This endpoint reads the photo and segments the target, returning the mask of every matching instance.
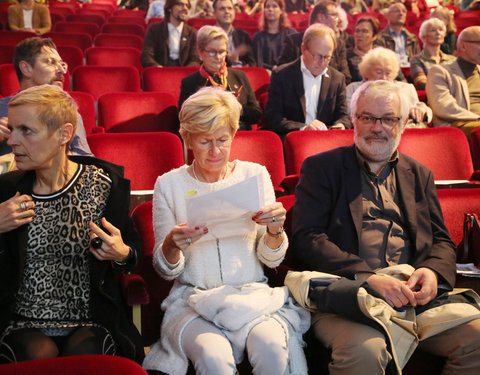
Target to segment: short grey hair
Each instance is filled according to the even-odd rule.
[[[206,25],[198,30],[196,37],[197,49],[201,50],[205,50],[206,46],[212,41],[218,39],[223,39],[226,43],[228,49],[228,37],[226,33],[222,28],[216,26]]]
[[[441,27],[441,28],[444,33],[445,36],[446,32],[446,26],[444,22],[438,18],[432,18],[425,20],[421,25],[419,31],[419,37],[424,45],[425,45],[426,36],[428,31],[429,27]]]
[[[306,30],[303,37],[302,43],[307,49],[310,42],[314,39],[318,37],[330,37],[333,43],[334,48],[335,50],[337,46],[337,42],[336,38],[335,33],[331,28],[323,24],[316,23],[309,26]]]
[[[358,66],[359,70],[361,76],[365,79],[372,64],[377,63],[383,64],[388,63],[392,65],[396,77],[399,74],[400,67],[397,56],[394,51],[383,47],[377,47],[372,49],[365,54],[362,59]]]
[[[375,81],[366,81],[355,91],[352,97],[350,105],[352,123],[355,119],[357,114],[357,105],[360,98],[367,95],[369,98],[376,99],[380,97],[383,98],[391,96],[396,96],[399,98],[400,106],[400,114],[402,127],[407,121],[409,114],[409,109],[404,103],[399,86],[392,82],[383,80],[379,80]]]

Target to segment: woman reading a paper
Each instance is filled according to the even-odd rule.
[[[154,267],[163,278],[175,280],[174,286],[162,306],[165,311],[161,331],[161,338],[152,348],[144,363],[145,368],[158,370],[171,374],[186,374],[189,360],[193,363],[197,374],[235,374],[237,365],[243,358],[245,349],[255,374],[307,374],[301,343],[301,336],[309,327],[309,315],[294,305],[285,288],[269,288],[261,266],[277,267],[283,259],[288,245],[288,240],[283,230],[286,212],[282,205],[275,202],[274,191],[266,168],[257,164],[237,160],[229,162],[231,144],[237,130],[241,107],[233,94],[220,88],[209,87],[200,90],[185,101],[180,112],[181,134],[188,148],[192,150],[195,159],[191,165],[178,168],[158,178],[153,197],[153,222],[155,232]],[[218,213],[219,221],[193,226],[187,223],[187,202],[192,195],[197,197],[235,187],[253,176],[259,176],[259,195],[266,205],[253,213],[234,218],[225,209]],[[225,207],[229,207],[235,202],[226,202]]]

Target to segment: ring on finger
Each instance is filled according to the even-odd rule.
[[[275,216],[272,217],[272,222],[275,222],[276,220]]]
[[[192,242],[191,238],[187,237],[185,240],[185,242],[189,245],[193,244],[192,243]]]
[[[20,207],[22,211],[26,211],[28,208],[28,203],[26,202],[22,202],[20,205]]]

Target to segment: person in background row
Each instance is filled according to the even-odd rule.
[[[190,0],[166,0],[164,8],[165,18],[162,22],[154,23],[150,25],[145,36],[140,59],[143,67],[147,67],[154,66],[158,67],[167,66],[199,66],[200,64],[196,51],[196,30],[184,22],[187,20],[188,12],[191,7]]]
[[[443,21],[437,18],[430,18],[422,23],[419,32],[419,37],[422,42],[423,48],[420,54],[411,58],[410,63],[411,64],[410,73],[416,89],[419,90],[425,90],[428,71],[432,65],[439,64],[449,61],[455,58],[454,56],[441,52],[440,48],[443,43],[446,32],[446,27]]]
[[[148,23],[151,18],[163,18],[164,16],[164,10],[165,0],[154,0],[150,2],[148,10],[145,19],[147,23]]]
[[[290,27],[290,22],[285,11],[284,0],[264,0],[263,15],[260,22],[260,26],[262,30],[256,33],[253,38],[253,53],[258,66],[266,69],[271,70],[278,66],[278,62],[283,45],[287,36],[297,32]]]
[[[251,130],[251,125],[257,123],[261,115],[261,110],[258,105],[252,88],[244,71],[235,69],[227,68],[226,60],[229,40],[224,30],[218,27],[208,25],[203,27],[198,31],[197,48],[202,64],[199,71],[193,73],[182,79],[181,84],[181,90],[178,104],[178,108],[181,108],[185,100],[201,88],[205,86],[218,86],[234,93],[242,107],[242,111],[240,119],[240,130]]]
[[[40,4],[36,4],[34,0],[21,0],[18,4],[14,4],[8,7],[8,23],[11,30],[16,31],[29,31],[41,35],[50,31],[51,29],[51,20],[48,8],[44,5]]]
[[[310,313],[293,304],[286,287],[272,288],[268,286],[262,267],[276,268],[283,260],[289,242],[283,228],[286,212],[282,204],[275,201],[275,196],[270,177],[265,167],[254,163],[229,159],[232,142],[237,131],[241,107],[234,94],[217,87],[207,87],[200,90],[185,101],[180,112],[180,133],[188,149],[192,151],[194,159],[191,165],[185,165],[161,176],[156,180],[153,201],[153,224],[155,235],[153,263],[156,270],[164,279],[176,281],[162,307],[165,312],[162,323],[160,340],[152,346],[143,364],[145,368],[172,374],[186,374],[189,359],[198,375],[236,374],[236,364],[241,362],[245,351],[256,375],[307,374],[307,369],[300,338],[310,325]],[[204,194],[238,184],[255,175],[263,187],[258,191],[264,206],[259,211],[204,226],[195,226],[187,222],[187,198],[191,193]]]
[[[123,168],[95,158],[68,155],[68,149],[74,135],[78,117],[74,100],[59,87],[52,85],[39,85],[21,91],[9,102],[8,125],[11,134],[7,142],[13,151],[18,170],[0,175],[0,306],[0,363],[16,362],[61,356],[96,354],[121,355],[141,363],[144,353],[140,335],[129,318],[115,274],[132,271],[141,255],[140,241],[128,213],[130,194],[130,182],[123,178]]]
[[[453,54],[455,50],[456,44],[456,35],[457,29],[454,20],[454,11],[449,9],[441,6],[431,10],[430,18],[437,18],[441,20],[445,23],[446,27],[446,33],[444,41],[441,46],[441,51],[447,54]]]
[[[196,0],[193,4],[191,9],[189,13],[189,18],[195,17],[202,18],[212,18],[213,16],[213,9],[212,2],[209,0]]]

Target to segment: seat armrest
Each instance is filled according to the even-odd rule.
[[[105,133],[105,128],[102,126],[97,126],[92,129],[92,133],[95,134]]]
[[[150,303],[150,297],[148,291],[147,285],[143,277],[137,274],[122,274],[120,279],[122,291],[127,304],[130,306],[139,305],[146,305]]]
[[[295,188],[299,180],[299,175],[297,174],[293,175],[289,175],[285,177],[281,184],[281,188],[282,187],[289,193],[294,193]]]
[[[480,182],[480,170],[475,170],[477,171],[474,171],[470,179],[472,181],[476,182]]]

